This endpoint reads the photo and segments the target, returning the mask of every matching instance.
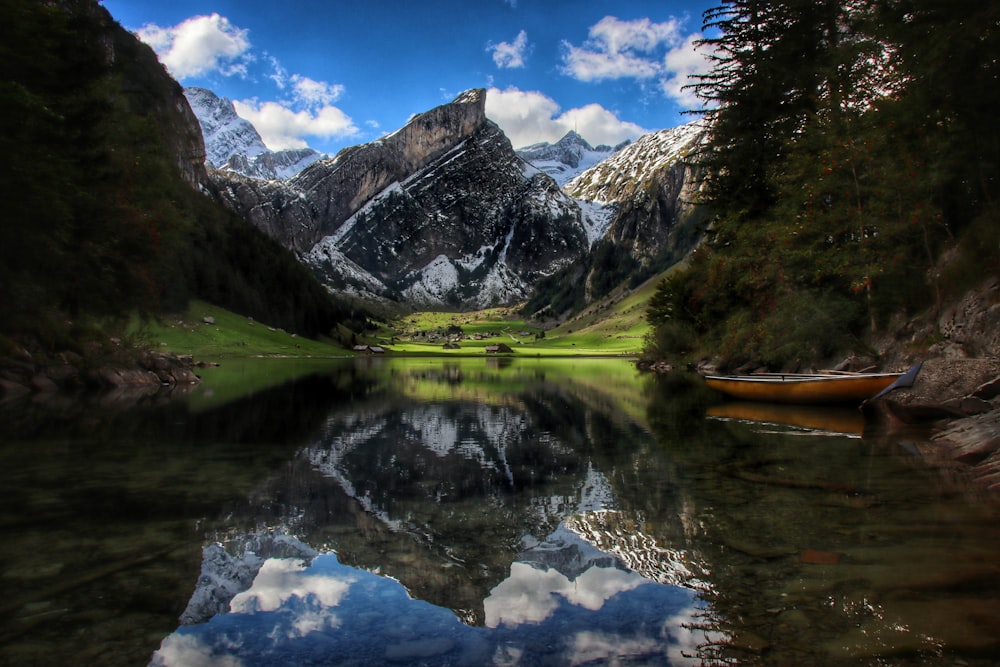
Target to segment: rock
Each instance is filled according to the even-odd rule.
[[[830,565],[839,564],[843,558],[843,554],[836,552],[827,551],[812,549],[805,549],[800,552],[799,561],[805,564]]]
[[[32,377],[29,383],[30,387],[35,391],[42,392],[53,392],[58,390],[59,388],[57,384],[43,374],[39,373]]]
[[[965,294],[961,300],[945,310],[938,319],[938,329],[952,347],[960,345],[961,353],[971,356],[997,356],[1000,352],[1000,292],[1000,282],[997,277],[991,276],[976,288]]]
[[[61,388],[68,389],[74,389],[82,386],[82,382],[78,366],[66,363],[50,366],[44,369],[44,375]]]
[[[866,402],[862,407],[865,416],[871,421],[885,423],[919,424],[946,418],[961,418],[991,410],[992,406],[977,394],[987,395],[996,390],[995,384],[1000,380],[1000,359],[931,359],[924,363],[912,387],[897,389],[875,400]]]
[[[933,436],[934,441],[950,450],[952,458],[971,464],[978,464],[1000,449],[1000,411],[994,410],[976,416],[951,422],[946,428]]]
[[[0,378],[0,398],[5,400],[25,395],[31,393],[31,389],[27,386],[18,382],[4,378]]]
[[[88,388],[106,391],[110,389],[136,387],[151,387],[154,392],[164,385],[176,386],[197,384],[201,379],[194,373],[195,363],[191,356],[180,357],[171,353],[151,350],[140,351],[132,361],[125,361],[131,354],[118,354],[119,362],[97,364],[108,356],[100,344],[96,343],[89,348],[93,355],[89,357],[69,352],[52,353],[49,362],[40,361],[28,362],[31,356],[19,355],[0,359],[0,395],[5,400],[33,393],[50,396],[68,392],[74,392]]]

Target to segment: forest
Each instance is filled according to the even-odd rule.
[[[364,322],[365,314],[335,301],[293,254],[213,201],[207,177],[194,187],[178,171],[178,143],[193,131],[168,101],[180,97],[180,86],[168,76],[152,51],[124,30],[94,0],[63,0],[51,3],[0,0],[0,118],[7,130],[0,134],[0,198],[5,208],[0,226],[0,298],[4,316],[0,325],[0,354],[17,344],[38,351],[80,348],[88,342],[121,335],[127,319],[182,311],[190,299],[200,298],[286,330],[313,337],[335,335],[340,325]]]
[[[860,347],[899,316],[942,307],[988,275],[1000,273],[1000,225],[996,205],[1000,151],[1000,4],[973,0],[726,0],[704,13],[705,36],[700,45],[711,53],[713,69],[690,84],[707,108],[699,114],[711,134],[706,148],[692,160],[705,172],[701,203],[711,211],[703,240],[687,265],[661,281],[647,310],[653,329],[646,352],[664,358],[712,355],[730,365],[754,362],[777,368],[800,366]]]

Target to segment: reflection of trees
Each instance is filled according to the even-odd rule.
[[[452,609],[469,624],[484,623],[483,602],[524,552],[525,537],[546,537],[561,522],[644,577],[696,587],[712,606],[704,621],[732,638],[727,644],[701,647],[705,662],[753,664],[848,664],[855,658],[909,651],[924,660],[939,629],[901,633],[893,624],[921,625],[907,607],[944,626],[931,603],[950,600],[943,608],[970,627],[996,613],[983,610],[989,594],[974,589],[984,569],[959,533],[956,549],[945,549],[947,534],[928,528],[920,508],[938,504],[933,479],[914,468],[891,454],[890,445],[849,438],[809,438],[758,432],[740,423],[705,420],[705,405],[714,399],[696,376],[666,376],[649,383],[648,408],[642,419],[633,418],[612,395],[535,366],[524,373],[517,364],[503,369],[449,363],[408,372],[406,366],[373,367],[333,393],[317,385],[303,385],[295,401],[325,394],[323,407],[290,409],[281,419],[307,418],[308,431],[298,456],[276,469],[234,513],[230,526],[235,532],[280,526],[319,550],[333,549],[344,563],[395,577],[418,598]],[[981,632],[978,645],[952,629],[947,640],[991,648],[995,633]],[[966,608],[957,610],[956,595],[938,590],[955,585],[970,592]],[[930,591],[926,599],[912,600],[914,584]]]
[[[981,526],[942,492],[933,471],[916,468],[895,444],[842,437],[814,437],[772,425],[754,427],[739,423],[706,420],[693,392],[678,391],[678,381],[664,381],[650,403],[650,422],[662,450],[650,453],[639,467],[660,467],[672,488],[652,491],[651,496],[677,498],[659,509],[649,500],[642,506],[657,542],[680,537],[708,581],[705,596],[714,611],[708,621],[731,637],[725,645],[704,647],[706,659],[739,664],[800,664],[855,665],[868,660],[903,660],[892,664],[953,664],[957,656],[970,665],[996,649],[1000,615],[995,608],[995,577],[980,560],[984,551],[996,555],[1000,537],[981,539]],[[674,524],[671,505],[684,508],[684,536],[671,534]]]
[[[670,475],[660,474],[658,465],[648,466],[640,480],[633,475],[635,456],[651,448],[649,432],[623,414],[608,396],[550,376],[534,366],[524,373],[443,364],[407,373],[394,368],[384,375],[386,390],[334,408],[297,458],[255,491],[248,505],[236,511],[247,518],[235,530],[253,531],[266,526],[283,525],[317,549],[335,549],[343,562],[398,578],[416,597],[453,609],[469,623],[483,623],[483,600],[507,575],[527,536],[544,537],[575,512],[620,499],[607,497],[607,482],[595,482],[606,470],[620,476],[614,491],[630,498],[626,504],[648,514],[646,503],[654,503],[657,513],[675,516],[670,534],[682,533],[676,512],[663,512],[658,502],[675,502],[661,493],[648,493],[651,476],[660,476],[657,491],[669,486]],[[397,389],[435,395],[434,386],[446,387],[453,400],[409,401]],[[468,400],[474,388],[487,402]],[[622,526],[634,526],[639,519],[625,518]]]

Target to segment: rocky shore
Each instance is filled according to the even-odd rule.
[[[198,384],[201,379],[194,373],[195,363],[192,357],[151,350],[138,350],[127,360],[120,358],[88,358],[72,352],[63,352],[38,360],[24,349],[18,349],[10,356],[0,360],[0,401],[35,393],[42,394],[76,392],[90,390],[111,390],[132,387],[156,387]]]
[[[924,361],[913,385],[907,388],[898,388],[881,397],[863,404],[862,409],[867,421],[874,426],[893,431],[916,427],[926,427],[932,435],[918,447],[924,457],[966,468],[974,482],[1000,494],[1000,359],[939,359]]]
[[[1000,279],[990,276],[947,307],[894,323],[882,337],[869,343],[870,356],[850,356],[832,368],[841,371],[857,371],[873,368],[888,372],[905,371],[920,362],[922,367],[912,386],[896,389],[882,397],[865,403],[861,409],[871,430],[887,432],[918,431],[930,435],[913,441],[923,457],[958,469],[995,494],[1000,494]],[[751,363],[741,368],[722,371],[712,360],[704,359],[696,366],[700,374],[727,372],[741,374],[753,372],[757,367]],[[647,361],[639,363],[639,369],[657,372],[670,372],[676,367],[665,361]]]

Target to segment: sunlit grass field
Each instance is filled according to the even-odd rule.
[[[526,357],[639,356],[650,328],[645,318],[646,304],[654,292],[658,277],[631,291],[623,290],[593,305],[559,326],[547,330],[525,320],[515,307],[495,308],[472,312],[419,312],[399,317],[366,336],[356,335],[356,343],[381,346],[388,354],[455,357],[488,355]],[[260,357],[299,357],[322,358],[352,356],[360,354],[337,342],[311,340],[196,300],[185,313],[146,322],[134,321],[131,334],[146,345],[180,354],[189,354],[200,360],[242,359]],[[492,352],[486,348],[501,344],[508,346],[511,351]],[[457,347],[447,350],[444,344],[452,340]],[[350,333],[340,337],[351,339]]]

